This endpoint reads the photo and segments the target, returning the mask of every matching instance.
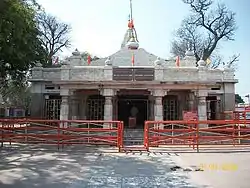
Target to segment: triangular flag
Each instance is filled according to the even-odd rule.
[[[179,67],[180,65],[180,57],[178,55],[176,58],[176,66]]]
[[[87,60],[88,65],[92,64],[91,63],[91,56],[89,54]]]
[[[248,94],[244,97],[249,98],[250,96],[249,94]]]
[[[134,53],[132,53],[132,57],[131,62],[132,62],[132,66],[134,66]]]
[[[211,62],[210,58],[207,58],[206,63],[208,66]]]

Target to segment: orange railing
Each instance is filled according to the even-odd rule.
[[[117,146],[120,152],[123,145],[123,123],[120,121],[105,121],[71,120],[62,121],[58,120],[42,120],[20,119],[0,119],[0,140],[3,147],[3,143],[14,143],[37,144],[48,144],[57,145],[58,149],[67,145],[74,145],[78,144],[91,145],[104,145]]]
[[[189,147],[191,146],[198,151],[200,146],[206,146],[217,145],[215,146],[230,145],[234,146],[239,145],[250,145],[250,120],[211,120],[207,121],[149,121],[145,122],[144,145],[147,150],[151,147],[169,145],[173,145],[176,147],[181,146],[181,147],[185,146]]]

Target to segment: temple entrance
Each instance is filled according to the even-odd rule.
[[[127,128],[139,129],[143,129],[145,120],[148,120],[148,96],[138,95],[122,95],[118,97],[118,120],[123,121],[124,123],[124,127]]]
[[[220,102],[221,101],[217,100],[217,96],[208,96],[207,98],[206,96],[207,106],[207,119],[210,120],[216,120],[218,116],[218,112],[220,111]]]

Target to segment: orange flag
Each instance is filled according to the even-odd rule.
[[[89,54],[88,57],[87,62],[89,66],[91,62],[91,58]]]
[[[131,62],[132,60],[132,66],[134,66],[134,53],[132,53],[132,57]]]
[[[178,55],[176,58],[176,66],[179,67],[180,65],[180,57]]]

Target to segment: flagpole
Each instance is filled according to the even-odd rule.
[[[134,20],[133,19],[132,10],[132,0],[130,0],[130,14],[131,18],[130,16],[130,21]]]

